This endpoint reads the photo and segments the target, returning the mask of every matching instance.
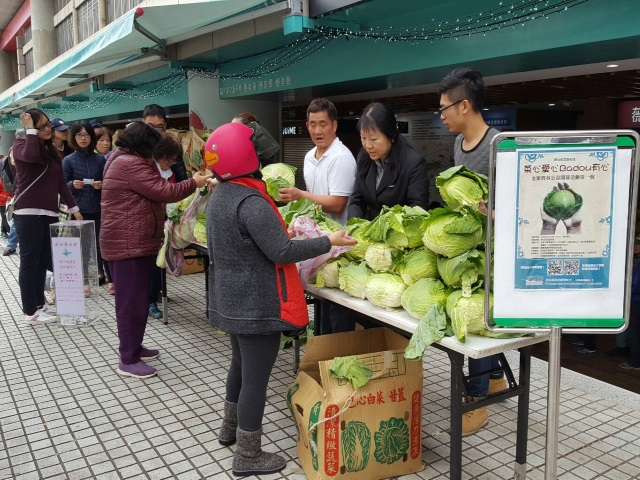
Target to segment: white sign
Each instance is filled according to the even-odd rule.
[[[84,316],[86,313],[84,292],[83,269],[81,239],[72,237],[55,237],[51,239],[52,243],[52,253],[55,284],[57,315],[79,316]]]

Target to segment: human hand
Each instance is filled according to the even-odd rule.
[[[298,200],[303,198],[303,192],[299,189],[295,187],[288,187],[279,189],[279,197],[282,202],[290,202]]]
[[[74,213],[74,215],[75,219],[79,221],[83,220],[83,217],[79,210]]]
[[[352,246],[357,244],[357,240],[353,238],[347,237],[345,231],[336,231],[328,236],[330,240],[332,246]]]
[[[82,189],[84,186],[84,182],[81,180],[74,180],[73,183],[73,187],[76,189]]]
[[[102,181],[94,181],[93,184],[92,183],[94,189],[99,190],[101,189],[102,185]]]
[[[218,179],[211,177],[212,178],[207,178],[208,190],[210,192],[212,192],[219,184],[220,183]]]
[[[25,112],[20,115],[20,120],[23,128],[25,129],[34,128],[34,124],[31,115]]]
[[[566,219],[562,220],[567,230],[567,235],[577,234],[581,234],[581,225],[583,218],[582,209],[580,209],[572,216]]]
[[[555,234],[556,228],[559,220],[555,218],[550,216],[544,211],[543,207],[541,207],[540,210],[543,223],[540,235],[551,235]]]
[[[199,172],[194,173],[192,177],[196,182],[197,188],[201,188],[207,184],[207,179],[211,178],[211,172],[201,172],[197,171]]]

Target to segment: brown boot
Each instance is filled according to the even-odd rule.
[[[489,379],[488,396],[508,389],[508,385],[506,379],[504,377],[497,379]]]
[[[470,436],[478,432],[482,428],[488,424],[488,415],[486,407],[481,407],[477,409],[463,414],[462,419],[462,437]]]

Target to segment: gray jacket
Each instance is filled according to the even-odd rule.
[[[307,315],[301,283],[296,271],[285,274],[285,264],[292,264],[328,252],[331,247],[329,239],[325,236],[309,240],[290,240],[278,216],[269,203],[257,190],[244,185],[222,182],[213,192],[207,208],[207,243],[211,261],[209,280],[209,320],[213,326],[231,334],[263,334],[296,329],[293,325],[283,320],[285,314]]]

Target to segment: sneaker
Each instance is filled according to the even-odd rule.
[[[627,370],[631,370],[640,371],[640,366],[636,367],[635,367],[631,365],[626,361],[621,363],[618,366],[623,369]]]
[[[462,437],[466,437],[472,435],[476,433],[482,428],[488,424],[488,415],[486,407],[482,407],[477,409],[463,414],[462,421]]]
[[[594,348],[582,346],[577,346],[573,349],[578,353],[583,354],[591,354],[596,352],[596,349]]]
[[[108,289],[107,290],[109,295],[114,295],[115,293],[115,287],[113,283],[109,283],[108,285]]]
[[[623,348],[616,346],[616,348],[605,352],[605,356],[614,357],[626,357],[629,353],[629,348],[627,347],[623,347]]]
[[[0,232],[0,237],[7,239],[9,236],[10,235],[4,232],[2,232],[1,234]]]
[[[156,349],[148,349],[143,347],[141,351],[140,352],[140,356],[141,360],[146,361],[154,359],[158,357],[160,353],[160,351]]]
[[[5,248],[2,255],[5,256],[9,256],[16,253],[16,249],[15,248],[11,248],[7,247],[8,248]]]
[[[84,285],[84,297],[87,298],[91,297],[92,293],[91,286],[89,285]]]
[[[159,309],[157,303],[154,302],[149,305],[149,313],[148,315],[153,318],[158,319],[162,318],[163,316],[162,312]]]
[[[24,323],[31,325],[37,325],[57,322],[57,316],[48,314],[41,309],[38,309],[34,314],[30,315],[24,315]]]
[[[39,308],[39,310],[50,316],[56,316],[57,314],[56,307],[52,305],[47,304]]]
[[[156,369],[146,364],[142,361],[140,361],[134,364],[126,364],[120,363],[117,369],[117,373],[123,376],[128,376],[136,378],[143,379],[149,378],[157,374]]]
[[[489,379],[488,395],[490,395],[501,392],[509,388],[508,384],[505,378],[504,377],[496,379]]]

